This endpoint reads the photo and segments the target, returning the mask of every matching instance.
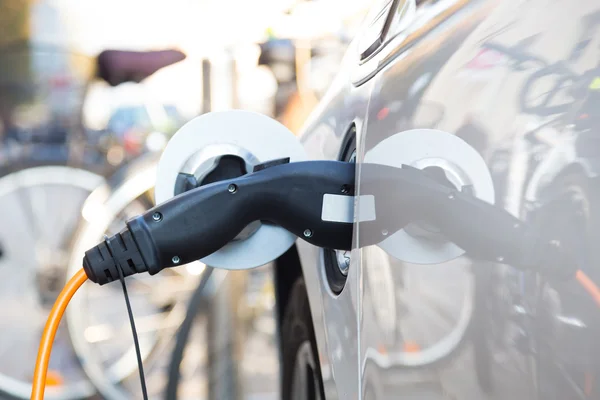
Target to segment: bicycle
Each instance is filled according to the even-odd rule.
[[[128,321],[119,304],[112,313],[96,312],[113,299],[120,303],[120,297],[116,296],[114,290],[119,290],[118,286],[110,285],[103,289],[92,285],[84,285],[73,299],[72,304],[66,315],[70,339],[88,377],[100,393],[110,399],[131,398],[127,378],[136,371],[137,365],[131,357],[134,348],[120,340],[120,335],[127,326]],[[112,234],[119,231],[130,217],[146,211],[153,206],[152,194],[156,173],[157,154],[148,154],[125,167],[111,178],[106,184],[97,188],[88,198],[81,209],[83,219],[75,231],[71,247],[66,276],[71,276],[80,266],[83,253],[91,243],[97,243],[106,234]],[[157,285],[150,285],[145,282],[152,277],[142,277],[129,286],[133,309],[140,318],[140,338],[142,349],[142,356],[149,368],[161,360],[160,355],[167,351],[169,339],[182,321],[186,296],[195,286],[195,274],[189,273],[185,266],[167,272],[157,278],[163,283],[158,291]],[[152,389],[160,392],[160,386]]]
[[[3,342],[12,344],[4,352],[17,352],[18,356],[11,357],[7,354],[5,359],[21,359],[25,363],[34,355],[27,351],[41,325],[48,305],[52,303],[64,278],[70,237],[80,217],[79,212],[86,198],[116,169],[106,159],[106,150],[98,140],[83,129],[80,119],[81,108],[89,83],[94,77],[97,62],[102,66],[99,76],[117,82],[112,77],[116,72],[106,64],[119,55],[129,58],[125,70],[131,71],[136,53],[107,51],[96,58],[74,53],[59,47],[39,45],[31,48],[19,43],[0,49],[0,56],[9,71],[19,71],[18,63],[34,57],[42,68],[33,70],[37,75],[22,77],[3,76],[0,100],[2,104],[3,156],[0,160],[0,202],[6,207],[16,211],[6,216],[0,237],[3,253],[0,263],[7,267],[14,263],[25,266],[4,280],[5,288],[1,301],[5,303],[5,310],[12,310],[7,299],[18,299],[20,308],[29,307],[29,312],[11,313],[11,328],[3,331],[11,337]],[[50,398],[80,398],[92,396],[96,390],[81,372],[78,359],[72,352],[68,336],[63,334],[59,340],[62,351],[53,360],[53,366],[61,371],[54,371],[54,382]],[[28,398],[31,390],[29,371],[17,363],[9,368],[0,368],[0,391],[14,397]],[[35,100],[38,107],[45,107],[53,117],[48,120],[15,119],[17,106],[29,100]],[[155,59],[149,68],[158,67]],[[73,70],[67,60],[77,66]],[[66,214],[56,210],[70,210]],[[32,247],[33,252],[23,250]]]

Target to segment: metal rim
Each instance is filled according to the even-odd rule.
[[[225,156],[234,156],[240,159],[244,162],[246,171],[251,172],[256,164],[261,163],[252,153],[236,144],[226,143],[221,143],[206,146],[190,157],[186,162],[182,169],[182,173],[195,176],[197,182],[201,183],[209,173],[216,169],[221,158]],[[249,225],[232,240],[237,241],[246,239],[256,232],[261,227],[261,221],[255,221]]]
[[[47,253],[60,258],[61,248],[55,248],[62,239],[68,240],[69,233],[58,229],[57,225],[74,217],[73,224],[78,219],[78,215],[65,215],[58,208],[79,211],[79,203],[69,207],[70,202],[75,204],[74,198],[84,200],[88,194],[104,181],[102,177],[89,171],[66,166],[39,166],[16,171],[0,178],[0,198],[25,190],[37,192],[25,199],[19,197],[18,204],[7,218],[18,218],[18,213],[29,214],[32,231],[29,236],[25,231],[18,231],[24,227],[13,220],[6,225],[9,229],[15,229],[17,233],[11,232],[12,241],[19,239],[19,246],[31,239],[31,249],[19,263],[21,268],[15,270],[6,278],[10,282],[10,276],[22,278],[21,284],[26,284],[28,278],[26,274],[33,271],[27,267],[27,259],[34,255],[33,268],[40,273],[40,259]],[[72,399],[90,396],[96,391],[82,373],[81,379],[76,377],[72,383],[66,382],[64,385],[46,388],[46,397],[50,399]],[[29,398],[31,391],[31,383],[0,373],[0,390],[15,397],[22,398]],[[27,318],[39,317],[39,329],[43,328],[47,309],[41,308],[35,300],[27,299],[28,290],[33,286],[39,297],[41,288],[32,283],[20,293],[25,295],[25,300],[19,304],[19,311],[21,315],[27,314]],[[27,333],[21,332],[19,341],[8,340],[12,347],[26,339]],[[37,347],[37,335],[29,347],[35,351]],[[59,262],[54,269],[59,273],[65,273]],[[23,310],[23,304],[33,307],[33,311],[29,312]],[[19,355],[20,360],[24,358],[24,352]],[[5,329],[4,335],[11,329]],[[4,254],[11,254],[10,249]],[[39,240],[45,242],[40,246]],[[19,286],[18,281],[13,290]],[[74,193],[70,188],[77,189]],[[39,250],[44,254],[38,255]]]

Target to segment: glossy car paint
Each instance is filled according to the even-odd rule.
[[[309,294],[327,399],[432,399],[453,398],[558,399],[595,398],[600,397],[600,347],[597,339],[600,327],[600,275],[598,271],[597,217],[599,196],[600,146],[596,125],[599,120],[600,72],[600,1],[555,0],[441,0],[420,2],[401,31],[389,31],[384,45],[370,61],[361,63],[352,44],[336,81],[304,129],[301,139],[312,159],[337,159],[349,127],[356,126],[359,164],[369,150],[393,134],[415,128],[434,128],[459,136],[482,155],[494,180],[496,204],[526,222],[538,217],[548,235],[573,250],[574,262],[587,278],[556,282],[532,273],[521,273],[507,264],[475,261],[466,256],[446,263],[424,266],[398,262],[377,248],[354,249],[345,289],[337,296],[330,289],[325,272],[323,251],[298,240],[298,249]],[[464,322],[468,325],[453,345],[434,347]],[[407,1],[396,1],[393,7],[402,7]]]
[[[304,278],[306,282],[318,349],[325,394],[327,399],[347,399],[358,398],[359,363],[358,346],[359,341],[357,328],[358,314],[360,268],[356,264],[356,258],[353,257],[344,288],[339,295],[335,294],[329,285],[326,270],[326,250],[318,248],[301,241],[296,241]],[[310,120],[306,124],[302,140],[310,159],[331,159],[336,160],[342,157],[342,144],[353,129],[361,130],[364,124],[370,93],[371,83],[356,87],[348,84],[353,65],[353,54],[350,49],[343,63],[341,71]]]

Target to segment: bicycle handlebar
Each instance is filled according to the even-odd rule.
[[[176,50],[167,50],[142,52],[113,50],[105,50],[98,55],[97,60],[99,76],[113,87],[125,82],[140,82],[153,74],[159,70],[183,60],[186,58],[185,54]]]

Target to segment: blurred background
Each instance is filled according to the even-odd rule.
[[[356,29],[373,0],[103,0],[0,0],[0,268],[4,273],[0,282],[0,399],[29,398],[38,340],[49,310],[68,276],[79,269],[84,250],[123,227],[126,220],[152,207],[156,162],[169,137],[188,120],[205,112],[236,108],[251,110],[275,117],[295,133],[325,92]],[[213,271],[198,262],[166,271],[150,279],[144,276],[128,279],[128,287],[136,319],[150,397],[173,399],[275,399],[279,397],[279,361],[271,270],[268,265],[248,272]],[[53,350],[48,380],[47,399],[122,399],[141,398],[135,355],[122,292],[118,282],[98,288],[87,283],[70,305]],[[138,75],[108,68],[139,57],[148,70]]]

